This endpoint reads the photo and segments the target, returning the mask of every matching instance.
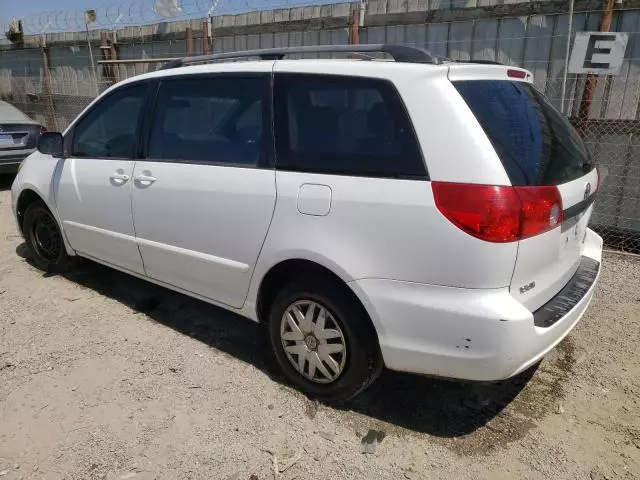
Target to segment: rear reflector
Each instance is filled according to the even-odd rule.
[[[502,243],[516,241],[543,233],[561,224],[563,218],[562,199],[556,186],[528,187],[497,186],[454,183],[432,182],[432,187],[437,208],[445,217],[460,229],[473,236],[489,242]]]
[[[517,78],[522,79],[526,77],[526,72],[521,70],[509,69],[507,71],[507,76],[511,78]]]

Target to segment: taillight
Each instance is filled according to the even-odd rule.
[[[562,200],[558,188],[554,186],[542,186],[540,187],[512,187],[518,195],[521,205],[521,219],[522,217],[520,238],[526,238],[540,234],[556,227],[562,222],[563,218]]]
[[[502,243],[515,241],[542,233],[558,226],[562,221],[562,201],[558,189],[552,186],[534,187],[520,187],[432,182],[432,187],[437,208],[446,218],[459,228],[473,236],[489,242]]]
[[[512,187],[469,184],[432,182],[432,186],[436,205],[440,212],[454,224],[469,234],[490,242],[510,242],[519,239],[521,211],[519,198]]]

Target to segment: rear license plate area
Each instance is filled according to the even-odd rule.
[[[573,216],[572,218],[566,219],[562,222],[561,227],[561,232],[564,233],[573,229],[578,226],[584,214],[584,212],[582,212],[577,215]]]

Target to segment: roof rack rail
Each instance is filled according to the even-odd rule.
[[[398,62],[433,64],[438,64],[442,63],[438,57],[421,48],[403,45],[377,44],[363,44],[361,45],[327,45],[305,46],[261,49],[220,53],[180,58],[175,59],[163,65],[160,69],[170,69],[201,62],[249,57],[258,57],[264,60],[279,60],[288,55],[310,53],[386,53]]]

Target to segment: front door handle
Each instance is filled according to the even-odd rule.
[[[128,181],[130,177],[129,176],[129,175],[118,173],[116,173],[112,175],[111,174],[110,178],[113,184],[118,185],[122,185]]]
[[[134,180],[138,185],[143,186],[149,186],[155,182],[156,178],[152,176],[146,175],[139,175],[135,177],[134,176]]]

